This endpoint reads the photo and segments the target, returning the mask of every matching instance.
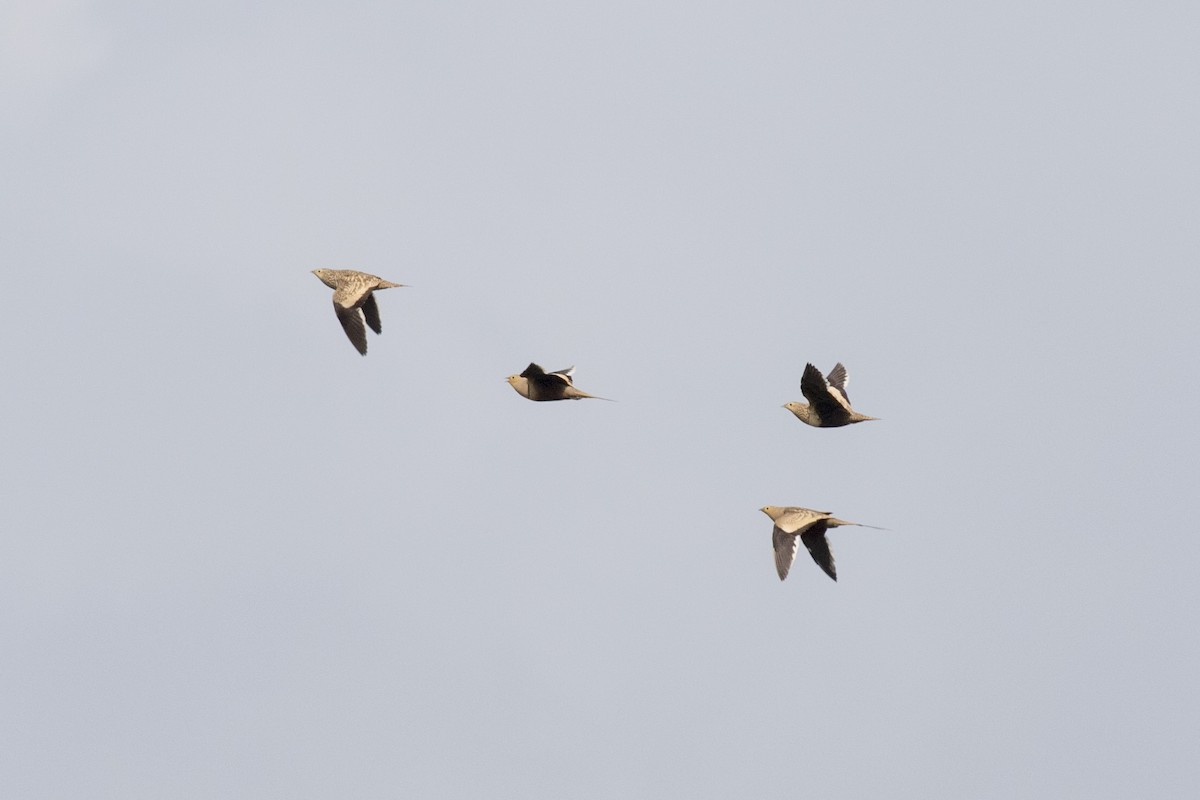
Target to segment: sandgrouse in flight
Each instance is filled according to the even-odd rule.
[[[839,427],[876,418],[861,414],[851,408],[846,389],[848,377],[844,367],[840,362],[832,369],[827,380],[813,364],[808,363],[802,376],[801,389],[808,403],[790,402],[783,406],[808,425],[819,427]]]
[[[312,271],[323,283],[334,290],[333,301],[335,312],[348,338],[358,351],[365,356],[367,352],[367,340],[363,321],[377,334],[381,334],[381,324],[378,307],[373,294],[375,290],[400,287],[405,285],[387,281],[373,275],[353,270],[316,269]]]
[[[574,367],[548,373],[535,363],[531,363],[521,374],[508,376],[506,380],[519,394],[533,401],[550,401],[587,398],[606,400],[574,388],[572,375],[574,371]]]
[[[772,538],[776,567],[780,580],[785,579],[794,561],[798,548],[797,538],[803,542],[813,559],[832,580],[837,581],[834,560],[826,538],[826,529],[842,526],[875,527],[837,519],[829,513],[798,507],[765,506],[761,510],[774,521]]]

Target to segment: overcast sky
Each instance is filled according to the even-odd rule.
[[[1198,448],[1200,237],[1200,7],[1193,3],[359,2],[170,3],[9,0],[0,6],[0,246],[8,294],[0,325],[0,795],[12,798],[1074,798],[1185,797],[1200,783]],[[886,529],[840,528],[829,535],[840,579],[831,582],[802,551],[787,581],[776,578],[764,504],[809,506]],[[412,287],[377,294],[384,329],[360,358],[341,331],[315,267],[360,269]],[[806,362],[847,365],[855,407],[884,421],[825,431],[804,426],[788,412]],[[575,365],[578,387],[619,402],[528,403],[502,380],[534,360],[549,370]]]

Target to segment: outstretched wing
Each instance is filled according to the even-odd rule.
[[[367,325],[377,334],[381,334],[381,322],[379,312],[374,293],[370,292],[366,296],[361,308]]]
[[[802,393],[820,417],[829,418],[845,414],[849,409],[848,403],[843,399],[840,391],[834,392],[816,367],[809,362],[806,367],[802,376],[801,385]]]
[[[850,401],[848,395],[846,387],[848,382],[848,374],[844,366],[839,361],[828,375],[828,382],[831,387],[839,392],[848,405]]]
[[[367,352],[367,343],[365,329],[361,315],[358,309],[353,307],[347,308],[341,306],[335,302],[334,307],[338,318],[347,336],[358,351],[365,356]]]
[[[823,520],[804,532],[800,537],[815,562],[835,581],[837,580],[834,560],[826,538],[826,526]]]
[[[798,548],[797,536],[792,533],[787,533],[777,526],[773,528],[772,540],[775,557],[775,562],[780,581],[785,579],[794,561]]]

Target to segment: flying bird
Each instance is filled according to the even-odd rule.
[[[607,400],[607,398],[600,398],[577,389],[573,385],[573,367],[548,373],[535,363],[531,363],[521,374],[508,376],[506,380],[519,394],[533,401],[550,401],[587,398]]]
[[[312,271],[323,283],[334,290],[333,303],[336,315],[350,341],[363,356],[367,355],[367,340],[363,320],[377,334],[381,334],[381,324],[378,307],[373,293],[377,290],[405,286],[401,284],[390,282],[373,275],[353,270],[316,269]]]
[[[783,406],[803,422],[813,427],[839,427],[876,418],[861,414],[852,409],[846,390],[848,379],[847,372],[840,362],[829,372],[828,381],[813,364],[808,363],[802,376],[801,391],[809,403],[789,402]]]
[[[785,579],[794,561],[798,548],[797,538],[803,542],[813,559],[832,580],[837,580],[833,556],[829,548],[826,536],[826,529],[842,526],[854,526],[883,529],[838,519],[829,513],[798,507],[765,506],[761,510],[775,522],[772,537],[776,566],[780,581]]]

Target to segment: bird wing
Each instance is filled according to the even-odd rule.
[[[527,391],[526,396],[532,400],[547,400],[560,399],[561,389],[559,382],[545,372],[539,365],[531,362],[527,368],[519,376],[526,379]]]
[[[369,294],[373,287],[367,276],[360,274],[348,276],[343,276],[339,281],[333,296],[334,304],[345,308],[353,308],[361,305]]]
[[[832,390],[818,369],[809,362],[806,367],[802,376],[801,385],[802,392],[819,416],[826,417],[843,414],[849,411],[849,404],[843,397],[840,391]]]
[[[834,560],[826,538],[826,526],[823,520],[805,531],[800,537],[815,562],[835,581],[837,580]]]
[[[367,325],[377,334],[381,334],[381,321],[377,304],[374,293],[372,292],[367,294],[366,298],[362,306],[363,314]]]
[[[367,352],[367,341],[362,316],[357,308],[341,306],[334,302],[335,312],[347,336],[358,351],[364,356]]]
[[[785,579],[793,563],[798,549],[797,536],[793,533],[786,532],[775,526],[773,530],[772,540],[775,557],[775,562],[780,581]]]
[[[847,405],[849,404],[849,399],[846,387],[848,382],[848,374],[844,366],[839,361],[827,376],[829,385],[834,389],[841,394]]]
[[[519,376],[532,380],[540,380],[545,379],[546,375],[545,371],[537,364],[531,362],[525,370]]]
[[[567,386],[573,386],[573,373],[576,367],[572,366],[571,367],[549,373],[547,377],[557,380],[563,383]]]
[[[791,534],[800,533],[819,520],[826,519],[829,515],[825,512],[821,512],[799,507],[786,508],[775,521],[776,526],[785,532]]]

